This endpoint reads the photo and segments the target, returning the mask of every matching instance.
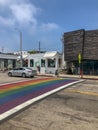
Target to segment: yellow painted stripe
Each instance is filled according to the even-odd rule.
[[[51,81],[55,81],[57,78],[56,78],[52,79],[54,78],[50,79],[43,81],[45,80],[34,82],[32,81],[31,83],[27,83],[22,85],[16,85],[15,87],[11,86],[10,88],[2,89],[0,89],[0,94],[6,92],[13,90],[18,89],[22,87],[26,87],[26,85],[35,85],[40,83],[44,83],[48,81],[48,82]],[[62,80],[64,78],[59,78],[58,79]]]
[[[85,91],[73,90],[65,90],[65,92],[70,92],[83,94],[89,95],[98,96],[98,93],[94,92]]]

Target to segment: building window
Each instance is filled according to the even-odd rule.
[[[34,67],[34,60],[32,59],[30,59],[30,67]]]
[[[28,59],[24,59],[26,60],[23,60],[23,65],[24,67],[28,67]]]
[[[52,67],[51,68],[53,67],[54,69],[55,65],[55,59],[48,59],[48,67]]]
[[[45,67],[45,60],[43,59],[41,59],[41,67]]]
[[[90,60],[86,60],[82,61],[82,65],[81,63],[82,67],[82,70],[84,75],[98,75],[98,61]],[[78,61],[73,61],[74,68],[73,69],[73,74],[79,74],[79,65]]]
[[[12,60],[8,60],[8,69],[12,69],[13,67],[13,61]]]

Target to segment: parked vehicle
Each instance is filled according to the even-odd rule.
[[[8,72],[8,76],[11,76],[9,77],[14,76],[20,76],[25,78],[26,77],[33,77],[37,75],[37,74],[36,70],[32,70],[31,68],[26,67],[23,67],[19,68],[15,68],[9,71]]]

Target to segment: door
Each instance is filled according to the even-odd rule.
[[[46,64],[45,59],[41,59],[41,71],[40,69],[41,73],[45,74],[45,70],[46,66],[45,68]]]
[[[15,76],[18,76],[18,68],[16,68],[13,70],[13,74],[11,75]]]

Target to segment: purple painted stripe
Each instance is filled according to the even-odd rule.
[[[64,85],[67,84],[68,84],[68,82],[66,83],[62,83],[55,85],[48,87],[50,88],[45,88],[39,91],[30,93],[29,95],[16,99],[10,102],[5,103],[4,105],[0,106],[0,114],[1,114],[9,110],[10,109],[11,109],[17,106],[18,105],[20,105],[22,103],[26,102],[26,101],[41,95],[44,93],[45,93],[54,89]]]

